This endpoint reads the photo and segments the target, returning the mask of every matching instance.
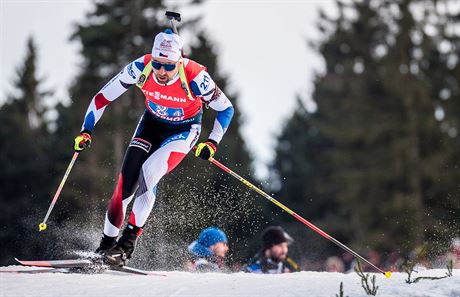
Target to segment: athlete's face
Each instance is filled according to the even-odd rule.
[[[271,248],[266,250],[266,256],[271,258],[276,261],[279,262],[286,260],[288,252],[288,245],[287,241],[276,245],[273,245]]]
[[[177,74],[178,70],[178,61],[173,61],[165,58],[157,57],[152,59],[153,69],[154,74],[158,82],[165,84],[168,82]],[[170,68],[174,68],[172,70],[168,69]]]

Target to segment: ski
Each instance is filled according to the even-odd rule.
[[[141,275],[147,275],[162,276],[166,276],[166,274],[163,274],[158,272],[152,271],[148,271],[134,268],[126,266],[111,266],[110,265],[109,270],[123,272]]]
[[[57,272],[63,273],[67,273],[70,271],[66,268],[59,268],[45,267],[38,269],[38,266],[37,269],[17,270],[19,269],[0,269],[0,273],[8,273],[27,274],[47,273],[59,273]]]
[[[122,272],[140,275],[166,276],[166,274],[158,273],[160,272],[142,270],[126,266],[111,266],[97,262],[86,259],[55,260],[35,260],[37,261],[22,260],[15,258],[16,261],[23,266],[42,267],[51,268],[45,272],[71,272],[94,273],[100,273],[106,271],[105,270]],[[60,269],[60,271],[54,271]],[[62,269],[65,268],[66,270]]]
[[[90,260],[86,259],[82,259],[60,260],[40,260],[34,261],[20,260],[16,258],[14,259],[19,263],[24,266],[44,267],[59,268],[79,268],[88,267],[94,265],[94,262]]]

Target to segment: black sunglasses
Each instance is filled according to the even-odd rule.
[[[171,71],[175,69],[176,68],[176,64],[166,64],[158,62],[159,61],[152,60],[152,62],[151,62],[154,69],[159,70],[160,70],[162,66],[165,70],[166,71]]]

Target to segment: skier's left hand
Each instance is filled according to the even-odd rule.
[[[195,156],[201,158],[205,160],[208,160],[213,157],[217,149],[217,144],[214,140],[208,139],[206,142],[198,144],[195,151]]]

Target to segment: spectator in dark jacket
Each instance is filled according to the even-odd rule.
[[[298,264],[290,258],[288,256],[289,244],[294,241],[280,226],[271,226],[264,230],[262,237],[263,247],[250,262],[245,269],[246,272],[257,273],[273,274],[294,272],[299,270]]]
[[[228,240],[226,234],[220,229],[216,227],[210,227],[201,231],[197,240],[193,241],[188,247],[189,255],[189,260],[187,264],[187,269],[192,272],[223,272],[227,270],[225,267],[225,258],[229,249],[228,246]]]

